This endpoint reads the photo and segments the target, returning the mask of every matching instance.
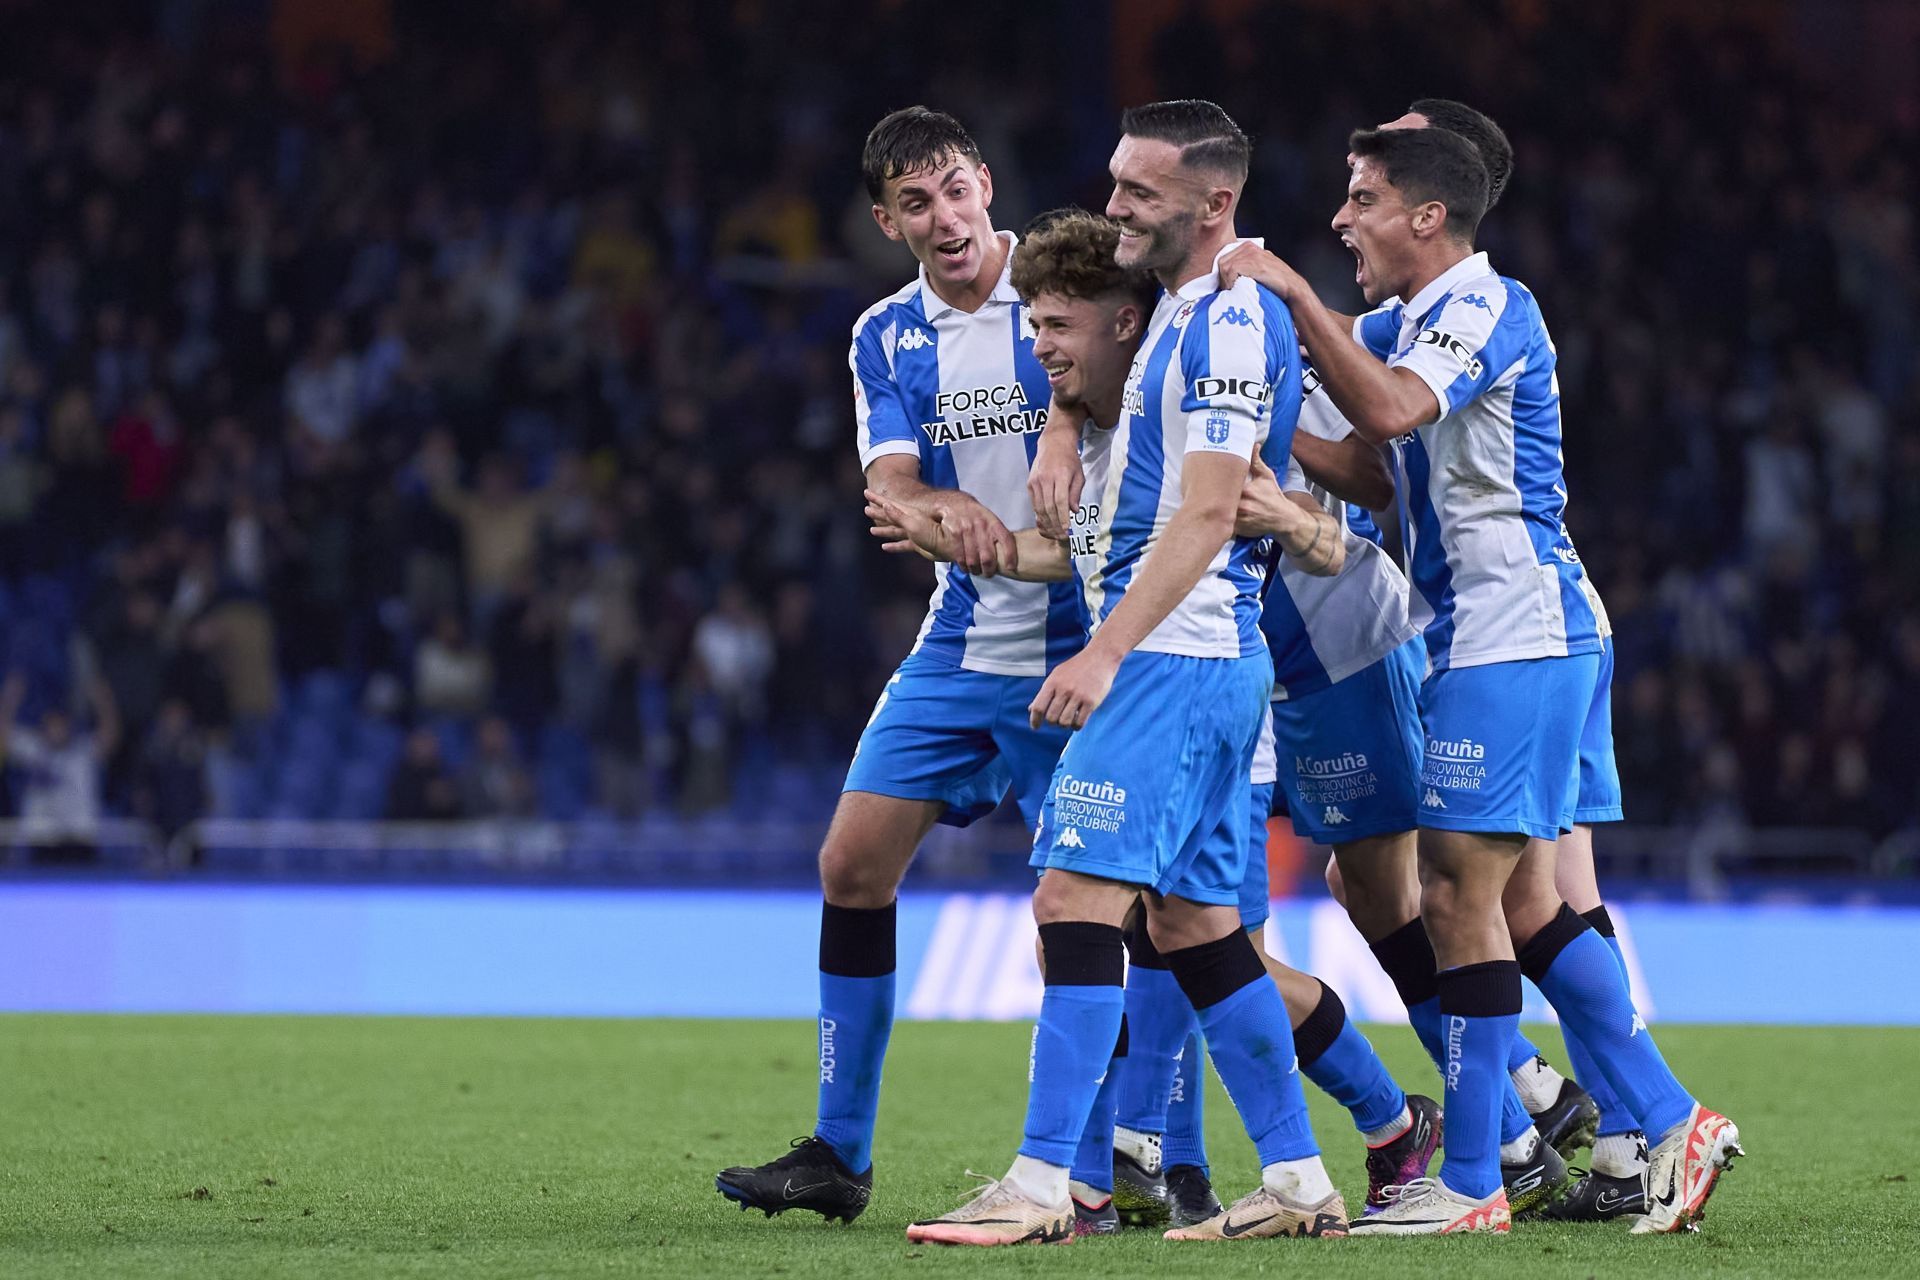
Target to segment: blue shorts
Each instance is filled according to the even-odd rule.
[[[1614,670],[1614,647],[1612,637],[1603,640],[1599,676],[1580,740],[1578,797],[1570,822],[1584,825],[1623,820],[1622,791],[1615,757],[1610,699]]]
[[[1267,857],[1267,823],[1271,815],[1275,783],[1253,783],[1249,793],[1246,812],[1239,817],[1247,829],[1248,848],[1238,904],[1242,928],[1249,930],[1262,927],[1270,916],[1270,884]]]
[[[1450,668],[1429,675],[1420,692],[1421,717],[1426,740],[1418,825],[1429,829],[1516,834],[1553,841],[1570,828],[1578,797],[1580,743],[1599,677],[1599,653]]]
[[[1295,833],[1319,843],[1332,844],[1413,830],[1418,823],[1422,748],[1419,699],[1426,658],[1423,640],[1415,636],[1372,665],[1324,689],[1273,704],[1278,777]]]
[[[1011,788],[1029,829],[1038,821],[1040,807],[1068,733],[1058,726],[1029,727],[1028,708],[1043,682],[1041,677],[1018,677],[974,672],[925,655],[910,654],[880,695],[851,762],[842,790],[945,803],[941,822],[962,827],[992,811]]]
[[[1271,658],[1263,651],[1244,658],[1205,658],[1136,651],[1122,661],[1107,697],[1064,748],[1043,809],[1030,864],[1108,879],[1205,904],[1232,906],[1238,902],[1247,857],[1245,816],[1253,751],[1272,682]]]

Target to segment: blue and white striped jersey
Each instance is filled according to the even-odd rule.
[[[861,466],[892,454],[917,456],[924,483],[965,491],[993,512],[1011,531],[1034,526],[1026,481],[1051,396],[1045,373],[1033,355],[1032,329],[1009,278],[1013,233],[998,233],[1009,249],[1007,266],[989,299],[973,314],[949,306],[929,287],[923,267],[917,279],[867,310],[855,324],[850,355]],[[938,564],[934,593],[913,650],[976,672],[1017,676],[1041,676],[1083,647],[1087,619],[1073,584],[1026,583],[1003,577],[977,579],[956,565]]]
[[[1300,364],[1292,315],[1277,297],[1246,277],[1222,291],[1214,271],[1161,296],[1125,384],[1122,416],[1106,446],[1105,474],[1097,490],[1089,483],[1086,500],[1100,512],[1093,548],[1098,565],[1083,580],[1095,628],[1114,610],[1181,500],[1184,457],[1191,452],[1224,452],[1249,461],[1264,440],[1272,457],[1286,455],[1302,401]],[[1265,648],[1258,626],[1261,569],[1256,540],[1234,538],[1225,544],[1193,591],[1137,646],[1144,651],[1204,657],[1245,657]]]
[[[1403,441],[1399,451],[1410,573],[1419,595],[1431,670],[1600,651],[1601,634],[1578,554],[1562,518],[1565,502],[1556,353],[1534,297],[1522,284],[1494,273],[1484,252],[1456,264],[1403,305],[1398,300],[1356,319],[1354,337],[1393,367],[1409,367],[1434,391],[1441,415]]]
[[[1308,493],[1339,522],[1345,541],[1345,562],[1340,574],[1320,578],[1303,572],[1287,555],[1278,556],[1278,573],[1268,587],[1260,624],[1275,662],[1275,700],[1301,697],[1325,688],[1369,667],[1418,633],[1408,613],[1409,588],[1405,577],[1381,546],[1371,518],[1361,523],[1353,517],[1367,515],[1308,481],[1295,461],[1269,459],[1285,491]],[[1298,430],[1329,440],[1344,440],[1353,430],[1321,388],[1310,366],[1304,373],[1305,392]]]

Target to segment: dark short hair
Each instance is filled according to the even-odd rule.
[[[1348,148],[1355,157],[1379,160],[1388,181],[1412,202],[1438,201],[1447,208],[1447,230],[1455,237],[1470,244],[1489,203],[1488,169],[1477,147],[1462,136],[1441,128],[1413,129],[1362,129],[1353,131]]]
[[[1030,223],[1012,255],[1011,282],[1022,298],[1029,301],[1042,294],[1053,293],[1075,298],[1094,299],[1122,292],[1149,309],[1157,296],[1157,284],[1149,273],[1120,266],[1115,260],[1120,225],[1108,218],[1073,206],[1041,214]]]
[[[1514,158],[1512,145],[1500,126],[1485,114],[1458,101],[1438,98],[1421,98],[1410,104],[1409,111],[1426,117],[1430,125],[1458,135],[1473,143],[1479,151],[1488,171],[1489,183],[1488,209],[1497,205],[1511,175]]]
[[[1235,185],[1243,184],[1248,174],[1252,142],[1224,110],[1213,102],[1195,98],[1152,103],[1129,108],[1122,114],[1121,127],[1124,135],[1170,143],[1180,148],[1182,165],[1212,170],[1230,178]]]
[[[918,105],[895,110],[881,119],[869,133],[862,152],[861,173],[870,197],[877,203],[883,202],[886,181],[936,165],[948,158],[961,158],[978,165],[982,161],[979,149],[964,127],[952,115]]]

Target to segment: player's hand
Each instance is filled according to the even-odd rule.
[[[1228,288],[1241,277],[1250,278],[1269,289],[1289,304],[1311,294],[1311,289],[1292,267],[1276,255],[1250,242],[1242,242],[1225,255],[1219,263],[1219,277],[1222,289]]]
[[[1101,649],[1089,648],[1054,669],[1047,677],[1029,708],[1030,726],[1037,729],[1044,722],[1075,730],[1082,728],[1110,691],[1118,661],[1107,657]]]
[[[1282,532],[1290,515],[1299,511],[1279,487],[1277,475],[1256,455],[1249,473],[1243,484],[1236,511],[1235,537],[1254,538]]]
[[[949,540],[953,561],[974,576],[986,578],[1019,568],[1015,540],[1000,519],[972,496],[956,491],[944,490],[927,502],[925,513],[939,522]]]
[[[1084,470],[1076,442],[1072,436],[1056,431],[1042,433],[1029,474],[1028,489],[1035,516],[1036,527],[1042,536],[1059,542],[1068,538],[1074,511],[1079,503],[1084,483]],[[1057,403],[1050,410],[1050,415],[1065,412]]]
[[[882,540],[883,550],[895,553],[916,553],[929,560],[938,561],[950,559],[942,527],[937,519],[868,489],[865,493],[866,503],[865,513],[872,522],[871,535]]]

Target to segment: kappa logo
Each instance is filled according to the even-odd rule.
[[[1064,829],[1058,840],[1059,847],[1070,848],[1085,849],[1085,844],[1077,829],[1069,827]]]
[[[1440,795],[1434,788],[1428,787],[1425,792],[1422,803],[1425,808],[1445,810],[1447,807]]]
[[[1340,807],[1333,805],[1329,805],[1325,807],[1322,820],[1324,825],[1332,826],[1349,822],[1350,820]]]
[[[1226,324],[1232,326],[1241,326],[1252,327],[1256,325],[1256,321],[1244,307],[1231,306],[1224,309],[1214,323],[1215,325]]]
[[[913,351],[932,346],[934,342],[933,335],[923,329],[909,329],[898,338],[897,349],[904,351]]]
[[[1630,1038],[1647,1030],[1647,1025],[1640,1013],[1636,1009],[1633,1015],[1630,1033]]]
[[[1489,301],[1485,296],[1477,294],[1468,294],[1460,297],[1459,301],[1464,305],[1473,306],[1491,312],[1491,307]]]

